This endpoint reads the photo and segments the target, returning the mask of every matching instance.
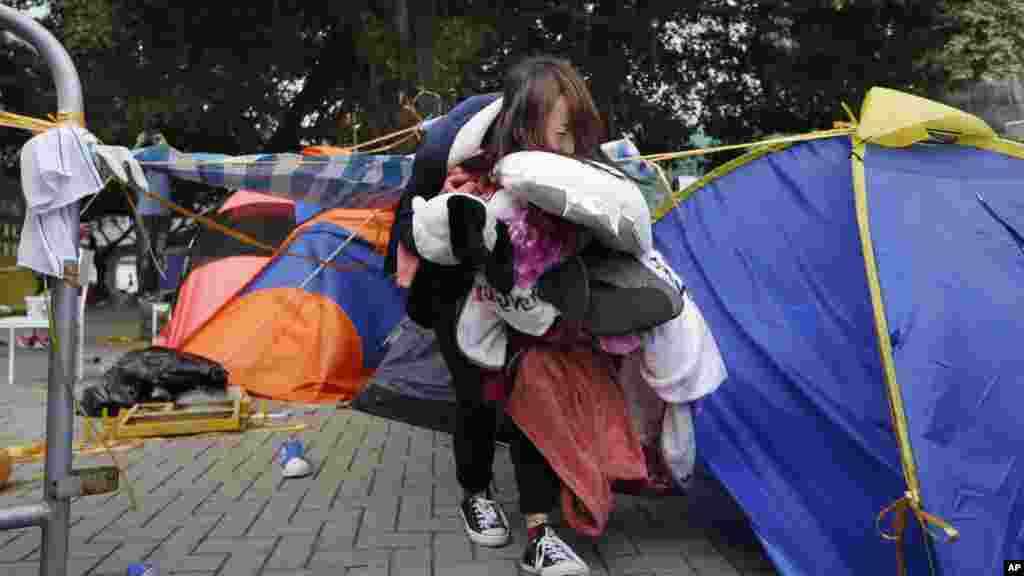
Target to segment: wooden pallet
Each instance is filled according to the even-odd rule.
[[[251,414],[251,401],[247,395],[236,399],[189,406],[179,406],[172,402],[138,404],[129,409],[122,411],[118,416],[95,419],[102,424],[103,431],[101,435],[108,440],[120,440],[134,438],[180,436],[214,432],[236,432],[244,429]]]

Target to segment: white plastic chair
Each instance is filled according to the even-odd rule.
[[[84,364],[85,314],[85,306],[90,282],[94,281],[94,262],[92,252],[83,249],[80,266],[80,276],[86,280],[82,287],[79,297],[78,351],[76,358],[76,372],[80,378]],[[0,318],[0,330],[8,331],[8,384],[14,384],[15,366],[16,330],[25,329],[49,329],[49,318],[33,318],[26,316]]]

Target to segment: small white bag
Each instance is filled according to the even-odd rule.
[[[662,456],[677,486],[681,489],[685,489],[688,485],[694,471],[697,451],[692,417],[693,407],[692,403],[668,405],[664,415],[661,434],[661,448]]]
[[[638,351],[623,357],[617,376],[617,380],[623,391],[624,399],[632,421],[633,427],[641,444],[647,446],[654,446],[656,441],[662,432],[664,415],[667,407],[665,402],[658,397],[653,390],[641,377],[642,353]]]

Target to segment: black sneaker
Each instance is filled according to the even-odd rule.
[[[590,572],[586,563],[548,526],[544,526],[540,535],[527,543],[520,565],[521,569],[528,574],[536,576],[589,576]]]
[[[488,498],[486,493],[467,497],[462,503],[459,508],[467,535],[472,542],[485,547],[497,547],[504,546],[509,540],[509,526],[507,518],[499,503]]]

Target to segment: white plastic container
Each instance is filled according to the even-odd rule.
[[[45,294],[41,295],[25,297],[28,317],[34,319],[44,319],[48,318],[49,302],[49,296]]]

